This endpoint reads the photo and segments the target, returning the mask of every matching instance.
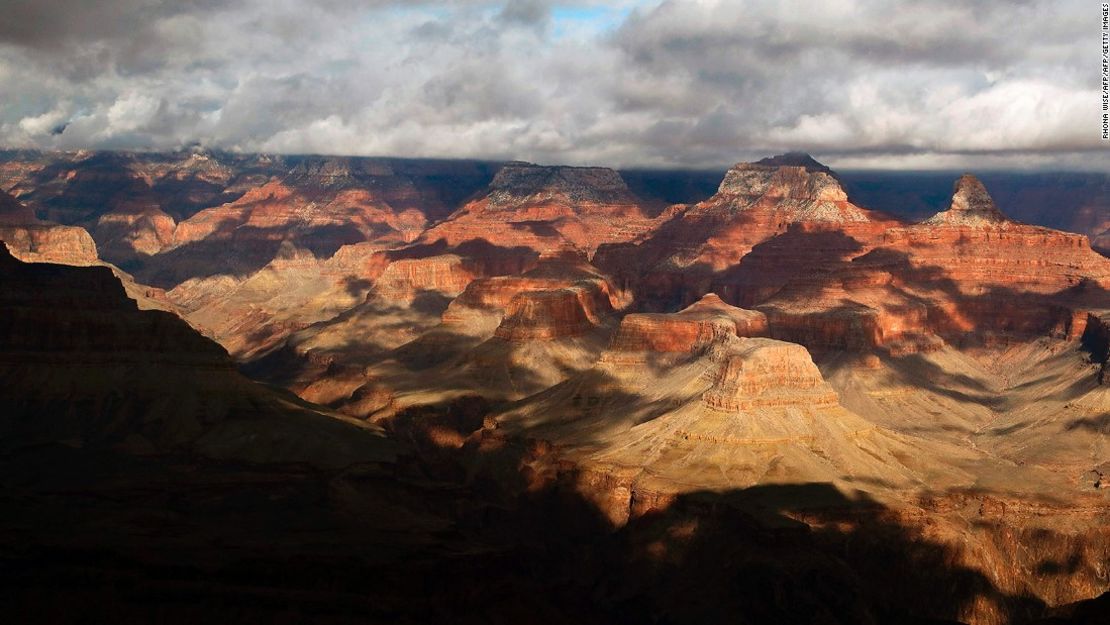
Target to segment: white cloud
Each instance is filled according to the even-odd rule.
[[[938,163],[1110,164],[1098,134],[1088,6],[1079,0],[1009,3],[931,1],[898,6],[876,0],[802,2],[673,0],[611,3],[543,0],[433,2],[264,0],[111,0],[92,13],[77,1],[48,0],[14,7],[32,31],[0,28],[0,146],[173,148],[197,141],[216,147],[244,150],[502,158],[591,164],[718,166],[781,149],[808,149],[825,155],[833,163],[921,166]],[[50,134],[68,121],[64,134]]]
[[[106,115],[107,125],[104,129],[104,133],[109,136],[127,133],[140,129],[150,123],[162,104],[160,99],[152,96],[136,92],[130,92],[121,95],[107,110]]]
[[[64,108],[56,108],[39,115],[22,118],[18,123],[18,128],[30,137],[52,134],[56,128],[67,120],[68,115]]]

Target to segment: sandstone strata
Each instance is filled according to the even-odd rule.
[[[611,346],[611,354],[643,352],[657,354],[674,353],[690,355],[728,336],[750,337],[765,336],[767,332],[767,320],[763,313],[741,309],[725,304],[716,294],[708,294],[699,301],[676,314],[634,313],[625,316]]]
[[[29,262],[46,262],[76,265],[89,265],[97,262],[97,248],[91,236],[83,228],[58,225],[39,220],[30,209],[6,193],[0,191],[0,239],[16,257]]]
[[[631,240],[645,233],[653,223],[616,171],[600,168],[545,167],[522,163],[512,163],[503,167],[494,178],[486,194],[470,202],[445,221],[429,229],[420,239],[429,243],[441,241],[452,247],[478,239],[503,248],[526,247],[546,256],[572,252],[590,255],[600,245]]]

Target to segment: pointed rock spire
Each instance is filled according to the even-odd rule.
[[[930,224],[969,225],[982,225],[1003,223],[1007,221],[1006,217],[997,207],[981,181],[971,174],[964,174],[955,183],[953,195],[949,209],[936,214],[924,222]]]

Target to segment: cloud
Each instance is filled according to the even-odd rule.
[[[1088,2],[1033,0],[1011,3],[926,1],[909,5],[867,0],[796,1],[648,0],[613,2],[538,0],[423,2],[332,0],[111,0],[95,3],[66,0],[13,0],[0,27],[0,145],[63,148],[107,147],[170,149],[195,143],[232,150],[500,158],[584,164],[715,167],[785,149],[807,149],[839,166],[952,167],[1107,167],[1110,153],[1098,137],[1099,105]]]

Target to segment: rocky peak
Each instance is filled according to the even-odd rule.
[[[955,183],[954,192],[949,209],[936,214],[924,222],[928,224],[967,225],[976,226],[1002,223],[1008,220],[997,207],[981,181],[971,174],[964,174]]]
[[[544,166],[515,162],[506,165],[499,170],[490,184],[490,204],[508,204],[523,201],[544,201],[558,198],[576,202],[617,203],[631,203],[633,199],[631,192],[619,174],[613,169],[593,167]]]
[[[739,163],[728,171],[718,190],[719,194],[738,196],[846,202],[847,196],[833,172],[807,154],[797,153],[787,153],[751,163]]]

